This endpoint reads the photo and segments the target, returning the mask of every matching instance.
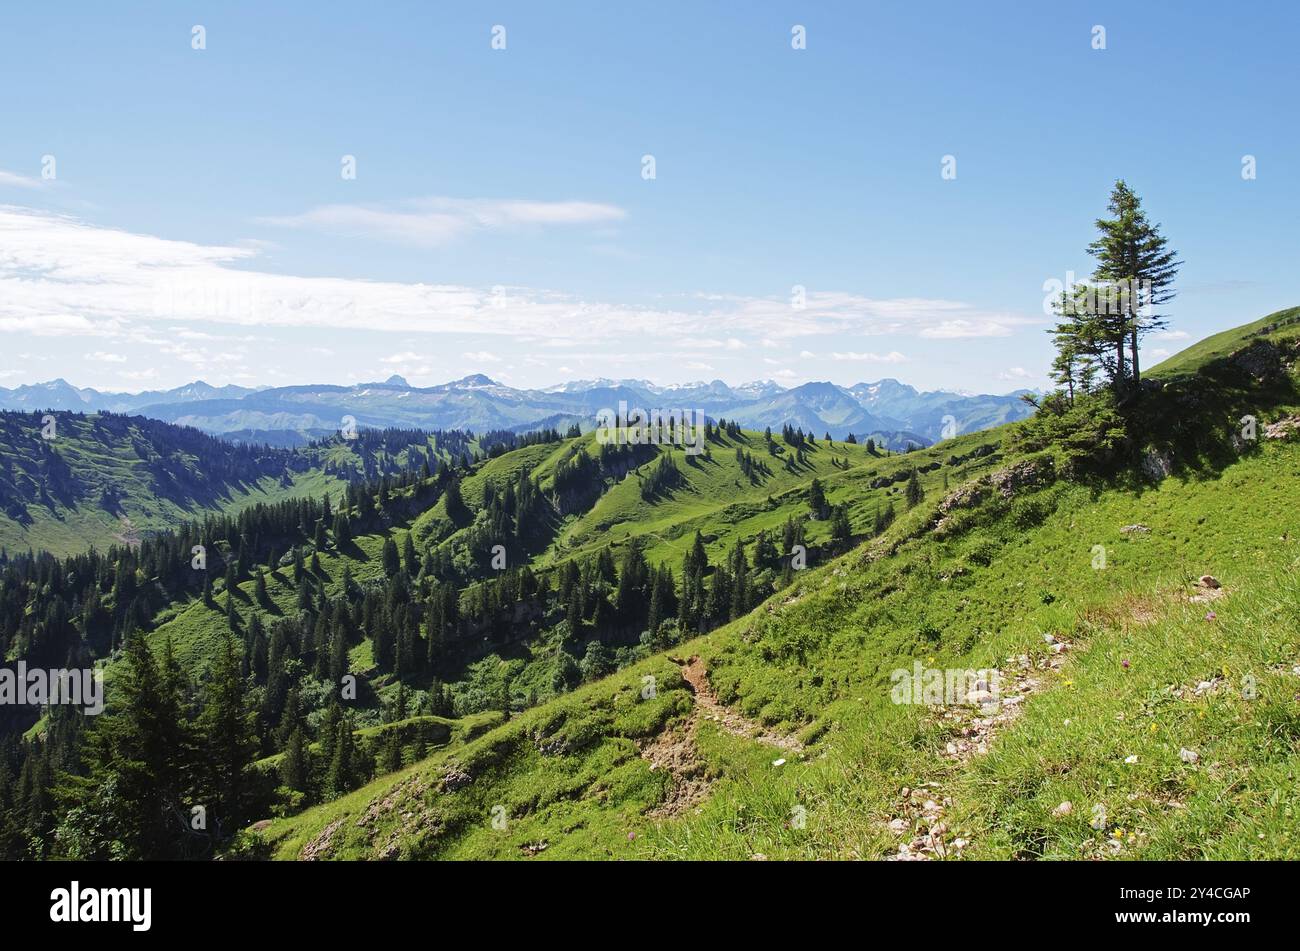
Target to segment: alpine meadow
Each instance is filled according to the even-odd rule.
[[[1300,293],[1294,282],[1300,199],[1293,54],[1300,12],[1269,2],[1234,20],[1212,3],[872,6],[797,3],[637,9],[565,3],[431,6],[396,1],[372,10],[240,3],[48,11],[23,3],[1,14],[0,76],[25,92],[0,114],[0,453],[0,859],[40,869],[37,918],[167,931],[187,888],[277,890],[287,914],[331,893],[357,906],[421,901],[415,877],[306,879],[293,863],[454,860],[743,862],[756,885],[776,886],[763,861],[879,862],[870,887],[920,913],[951,862],[979,870],[960,881],[991,908],[1038,889],[1077,896],[1079,922],[1249,925],[1269,862],[1300,860]],[[194,877],[236,861],[251,877]],[[121,882],[150,886],[111,903]]]

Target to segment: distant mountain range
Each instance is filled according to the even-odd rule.
[[[346,386],[326,384],[252,388],[212,385],[198,381],[170,390],[125,394],[78,388],[61,379],[0,390],[0,409],[127,413],[185,425],[230,438],[289,446],[339,430],[343,416],[353,416],[360,427],[526,431],[545,426],[593,428],[600,409],[617,410],[621,401],[630,408],[703,410],[711,417],[733,419],[748,428],[793,426],[842,440],[851,433],[861,440],[871,437],[891,449],[930,445],[944,436],[991,427],[1027,416],[1032,409],[1019,398],[1025,389],[1003,395],[969,395],[946,391],[921,392],[892,378],[848,387],[817,381],[790,388],[766,380],[733,387],[719,380],[663,387],[644,380],[602,379],[570,382],[540,389],[516,389],[477,373],[451,382],[429,387],[413,387],[396,374],[384,381]]]

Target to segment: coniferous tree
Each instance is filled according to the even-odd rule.
[[[1107,299],[1117,313],[1107,314],[1104,321],[1108,339],[1114,340],[1116,348],[1117,377],[1121,385],[1140,384],[1139,348],[1141,337],[1167,326],[1166,316],[1156,310],[1174,298],[1172,286],[1181,263],[1156,225],[1149,221],[1141,206],[1141,200],[1122,179],[1115,183],[1107,208],[1114,217],[1098,219],[1096,225],[1100,233],[1088,249],[1098,262],[1092,280],[1115,289]],[[1129,371],[1124,368],[1124,348],[1128,347]]]
[[[832,544],[837,551],[846,551],[852,542],[852,531],[847,506],[841,504],[833,509],[831,525],[832,537]]]
[[[241,664],[234,637],[225,636],[212,663],[211,678],[205,691],[203,710],[198,721],[203,753],[203,805],[207,808],[209,829],[221,835],[234,833],[243,819],[248,783],[247,775],[253,760],[254,749],[250,740],[252,733],[252,717],[247,705],[245,685],[241,673]]]
[[[397,574],[401,566],[398,549],[394,540],[390,537],[385,540],[382,550],[382,564],[384,572],[390,578]]]
[[[913,508],[923,500],[924,496],[924,492],[919,479],[919,474],[916,468],[913,468],[910,473],[905,488],[905,500],[909,509]]]
[[[305,793],[309,791],[311,770],[308,758],[309,754],[305,736],[301,727],[295,727],[290,734],[284,748],[280,764],[280,776],[282,784],[294,791]]]
[[[815,519],[821,520],[825,518],[828,512],[828,506],[823,487],[819,479],[814,478],[809,487],[809,505]]]

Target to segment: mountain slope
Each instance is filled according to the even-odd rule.
[[[146,533],[174,526],[205,511],[236,511],[243,506],[296,494],[319,494],[342,486],[339,480],[311,470],[305,458],[262,448],[232,446],[194,430],[179,429],[148,419],[109,415],[56,414],[50,440],[42,437],[42,415],[0,411],[0,545],[11,552],[32,547],[60,554],[135,542]]]
[[[1300,306],[1279,311],[1253,322],[1227,330],[1198,342],[1146,371],[1147,376],[1158,379],[1193,374],[1211,361],[1221,359],[1244,348],[1254,340],[1288,341],[1300,337]]]
[[[256,837],[280,858],[794,858],[858,857],[1107,858],[1296,858],[1300,718],[1293,698],[1300,687],[1300,534],[1289,509],[1300,468],[1299,426],[1280,425],[1222,455],[1191,442],[1182,479],[1066,480],[1065,456],[1011,449],[994,469],[903,516],[884,536],[800,577],[748,616],[516,717],[460,749],[433,756],[337,800],[261,827]],[[1266,423],[1300,418],[1293,350],[1286,377],[1261,384],[1245,366],[1226,385],[1224,363],[1204,359],[1206,375],[1161,395],[1173,405],[1212,407],[1197,436],[1233,445],[1225,428],[1248,406]],[[997,670],[1007,688],[995,713],[894,702],[894,670]],[[1162,409],[1152,428],[1176,415]]]
[[[259,444],[236,445],[195,430],[145,418],[103,413],[24,413],[0,410],[0,547],[12,553],[30,548],[62,555],[119,544],[138,543],[141,538],[212,513],[237,512],[251,505],[305,496],[340,495],[350,482],[402,471],[447,452],[478,448],[468,434],[364,431],[354,440],[334,439],[308,447],[274,450]]]

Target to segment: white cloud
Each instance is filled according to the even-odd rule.
[[[420,360],[421,358],[420,354],[408,351],[391,355],[380,359],[380,362],[386,364],[405,364]]]
[[[42,183],[40,180],[32,178],[0,169],[0,187],[40,188]]]
[[[920,336],[932,339],[951,339],[1010,336],[1012,332],[1009,322],[1003,319],[992,319],[986,318],[975,320],[959,318],[941,321],[937,326],[927,327],[920,331]]]
[[[0,302],[0,331],[17,333],[24,332],[39,336],[66,336],[99,335],[107,331],[107,326],[98,325],[82,316],[65,313],[46,313],[40,314],[30,313],[13,316],[4,313],[14,302]],[[0,289],[7,283],[0,277]]]
[[[258,218],[261,223],[281,227],[302,228],[340,235],[365,237],[419,246],[438,246],[472,232],[566,225],[591,224],[622,220],[627,212],[615,206],[596,202],[471,199],[431,197],[408,201],[377,205],[339,204],[320,206],[296,215]]]
[[[999,374],[999,379],[1004,380],[1019,380],[1032,379],[1036,376],[1023,367],[1011,367]]]
[[[592,301],[554,290],[514,289],[503,307],[489,288],[325,277],[302,277],[255,270],[263,250],[256,244],[204,245],[96,226],[73,217],[0,205],[0,330],[40,335],[78,335],[162,346],[200,334],[219,334],[219,324],[245,328],[243,336],[218,336],[229,341],[267,340],[284,327],[363,331],[368,334],[401,333],[412,339],[411,350],[389,362],[415,361],[416,341],[432,335],[468,335],[564,353],[563,361],[598,360],[604,365],[640,361],[646,354],[620,352],[627,340],[697,341],[702,349],[743,351],[745,339],[785,347],[794,339],[827,335],[952,337],[1008,334],[1012,327],[1040,323],[1040,319],[983,311],[962,302],[933,299],[876,299],[838,292],[810,292],[805,309],[795,310],[782,298],[692,295],[680,306],[651,307]],[[566,212],[516,211],[512,220],[565,218]],[[167,342],[146,330],[160,320],[173,329]],[[201,350],[176,353],[185,362],[201,362]],[[904,359],[894,350],[874,357],[889,363]],[[849,349],[840,359],[874,359]],[[593,342],[613,342],[593,353]]]
[[[491,352],[483,350],[472,352],[467,352],[461,355],[466,359],[477,362],[482,362],[497,363],[501,362],[501,358]]]
[[[858,361],[895,364],[908,361],[906,357],[898,351],[891,351],[886,354],[879,354],[871,352],[860,352],[851,351],[847,352],[832,352],[832,359],[839,361]]]
[[[84,354],[84,359],[98,362],[121,363],[127,362],[127,357],[114,353],[99,351]]]
[[[1154,339],[1165,340],[1181,340],[1188,339],[1190,335],[1184,331],[1173,330],[1161,332],[1154,335]]]

